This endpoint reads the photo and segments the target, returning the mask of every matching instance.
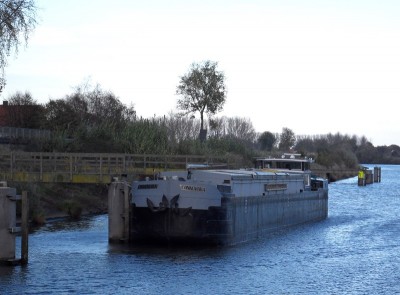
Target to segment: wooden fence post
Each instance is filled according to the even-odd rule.
[[[27,191],[23,191],[22,193],[21,214],[21,264],[25,266],[28,262],[28,236],[29,232],[28,223],[28,219],[29,205],[28,200]]]

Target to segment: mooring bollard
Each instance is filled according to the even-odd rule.
[[[28,246],[29,224],[29,210],[28,195],[26,191],[22,191],[21,208],[21,264],[25,266],[28,262]]]
[[[374,182],[381,182],[381,167],[374,167]]]
[[[28,204],[27,193],[23,192],[21,208],[21,227],[16,227],[16,201],[21,200],[21,196],[16,195],[16,189],[8,187],[5,182],[1,182],[2,186],[0,188],[0,263],[9,265],[24,264],[28,263]],[[22,232],[21,239],[21,259],[17,259],[15,254],[16,240],[15,234]]]
[[[375,182],[381,182],[381,168],[379,167],[374,167],[374,170],[370,169],[367,169],[366,167],[362,167],[359,169],[358,178],[358,185],[361,186],[366,186],[367,184],[371,184]]]
[[[373,174],[372,170],[368,169],[366,170],[365,171],[365,183],[368,184],[372,184],[373,182]]]

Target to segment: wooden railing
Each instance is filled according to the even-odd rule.
[[[0,181],[33,182],[53,182],[76,183],[110,183],[114,177],[119,177],[123,175],[132,176],[153,175],[161,171],[170,170],[185,170],[188,164],[202,164],[206,163],[215,166],[227,168],[241,168],[240,164],[236,163],[229,163],[228,158],[220,157],[211,157],[195,155],[162,155],[140,154],[110,154],[78,153],[54,153],[4,152],[0,154]],[[330,178],[330,180],[334,180],[344,175],[348,177],[357,175],[358,170],[353,170],[313,169],[311,170],[317,175]]]
[[[222,158],[191,155],[154,155],[124,154],[103,154],[81,153],[39,153],[17,152],[11,152],[9,153],[0,153],[0,180],[24,182],[58,182],[81,183],[110,183],[113,177],[118,177],[122,175],[151,175],[161,171],[176,169],[186,169],[187,164],[194,163],[204,163],[227,166],[226,160]]]

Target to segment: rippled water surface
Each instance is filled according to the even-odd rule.
[[[329,184],[329,217],[325,221],[306,225],[279,232],[254,242],[226,248],[190,249],[140,248],[108,245],[107,227],[107,215],[92,217],[76,222],[54,222],[38,230],[29,237],[29,264],[25,267],[0,267],[0,294],[400,294],[400,166],[382,166],[382,182],[359,188],[355,178]]]

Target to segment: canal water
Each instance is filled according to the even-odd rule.
[[[197,294],[400,294],[400,166],[382,166],[382,182],[358,188],[356,177],[329,184],[329,215],[326,220],[278,232],[257,241],[227,248],[152,248],[117,246],[108,245],[108,225],[106,215],[87,218],[74,222],[61,221],[50,223],[31,234],[29,242],[29,264],[24,267],[0,267],[0,294]]]

